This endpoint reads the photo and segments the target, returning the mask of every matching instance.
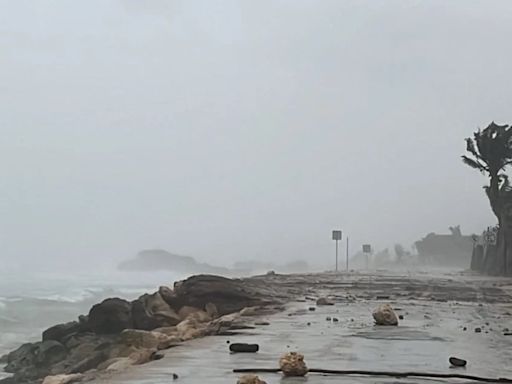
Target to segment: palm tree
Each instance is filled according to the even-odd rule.
[[[500,223],[501,219],[500,195],[510,189],[508,177],[504,172],[505,168],[512,163],[512,126],[506,125],[498,125],[493,122],[488,127],[483,130],[479,130],[474,133],[474,138],[466,138],[466,148],[469,156],[462,156],[463,162],[469,166],[489,176],[490,180],[490,185],[484,187],[489,198],[493,210]]]
[[[488,175],[490,181],[489,185],[484,187],[490,202],[492,209],[498,220],[499,225],[498,242],[496,248],[490,248],[485,264],[486,272],[497,274],[512,274],[512,268],[507,267],[512,264],[512,219],[510,215],[510,209],[512,202],[512,191],[506,171],[507,166],[512,165],[512,125],[498,125],[492,122],[485,129],[475,132],[473,138],[466,138],[466,145],[467,155],[462,156],[463,163]]]

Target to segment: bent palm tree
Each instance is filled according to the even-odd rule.
[[[508,177],[504,172],[505,168],[512,163],[512,126],[506,125],[498,125],[493,122],[486,128],[478,131],[474,133],[474,138],[466,138],[466,150],[471,156],[462,156],[463,162],[469,166],[483,173],[487,173],[490,179],[490,185],[485,187],[486,192],[488,196],[493,210],[499,221],[501,220],[500,195],[510,189]]]
[[[484,187],[490,202],[492,210],[498,219],[499,229],[497,246],[489,256],[486,265],[487,272],[498,274],[508,274],[512,272],[508,266],[512,264],[512,191],[509,183],[509,179],[505,171],[507,167],[512,164],[512,126],[506,125],[498,125],[492,122],[489,126],[474,133],[474,138],[466,138],[466,148],[468,155],[462,156],[463,163],[489,176],[490,184]]]

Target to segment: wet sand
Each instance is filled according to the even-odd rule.
[[[191,341],[167,351],[163,359],[143,366],[135,366],[122,373],[96,380],[95,383],[148,383],[156,384],[173,382],[173,372],[180,377],[174,382],[191,384],[208,383],[235,383],[240,375],[232,373],[233,368],[277,368],[279,356],[288,351],[298,351],[304,354],[309,368],[415,371],[470,374],[493,377],[512,377],[512,336],[504,336],[504,328],[512,329],[512,301],[510,280],[458,274],[398,274],[380,272],[376,273],[297,275],[264,277],[283,290],[300,289],[304,295],[288,305],[284,311],[264,318],[270,325],[260,326],[233,336],[213,336]],[[403,379],[349,376],[322,376],[312,373],[306,378],[284,379],[278,374],[260,374],[269,384],[282,382],[291,383],[442,383],[453,381],[434,379]],[[398,327],[374,326],[371,311],[381,303],[391,303],[398,314],[405,316]],[[227,342],[247,342],[260,344],[260,351],[255,354],[229,354]],[[448,359],[451,355],[469,360],[466,368],[450,369]],[[312,299],[320,296],[331,296],[335,302],[334,306],[316,306]],[[263,319],[256,317],[247,319],[249,324]],[[339,322],[327,321],[326,317],[337,318]],[[474,333],[477,327],[483,328],[481,333]],[[311,312],[308,307],[317,307]]]

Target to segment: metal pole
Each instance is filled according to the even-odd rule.
[[[349,238],[347,235],[347,241],[346,248],[347,246],[346,253],[346,269],[348,273],[349,269]]]
[[[338,240],[336,240],[336,272],[338,272]]]

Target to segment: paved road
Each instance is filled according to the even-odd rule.
[[[460,274],[445,275],[380,273],[379,274],[291,276],[275,278],[284,290],[302,288],[305,296],[331,295],[335,300],[336,306],[318,307],[313,313],[307,309],[315,303],[303,298],[290,304],[284,312],[266,318],[271,325],[260,326],[236,336],[215,336],[192,341],[167,352],[163,360],[137,367],[111,378],[97,381],[107,383],[159,384],[172,382],[172,372],[180,375],[176,383],[193,384],[237,383],[237,375],[230,372],[234,368],[261,367],[277,367],[278,356],[287,351],[299,351],[304,354],[308,366],[314,368],[410,371],[415,370],[445,373],[456,372],[495,377],[512,377],[512,336],[503,336],[505,327],[512,330],[512,299],[509,280],[477,277]],[[355,377],[330,377],[311,375],[306,379],[282,379],[278,374],[262,374],[268,384],[277,383],[438,383],[450,381],[433,380]],[[398,327],[375,327],[371,315],[372,309],[384,302],[389,302],[404,318]],[[258,354],[228,354],[228,342],[258,342],[261,349]],[[468,367],[461,370],[450,369],[448,361],[449,356],[457,356],[468,360]],[[339,318],[339,322],[326,321],[327,316]],[[481,333],[474,333],[477,327],[483,328]]]

